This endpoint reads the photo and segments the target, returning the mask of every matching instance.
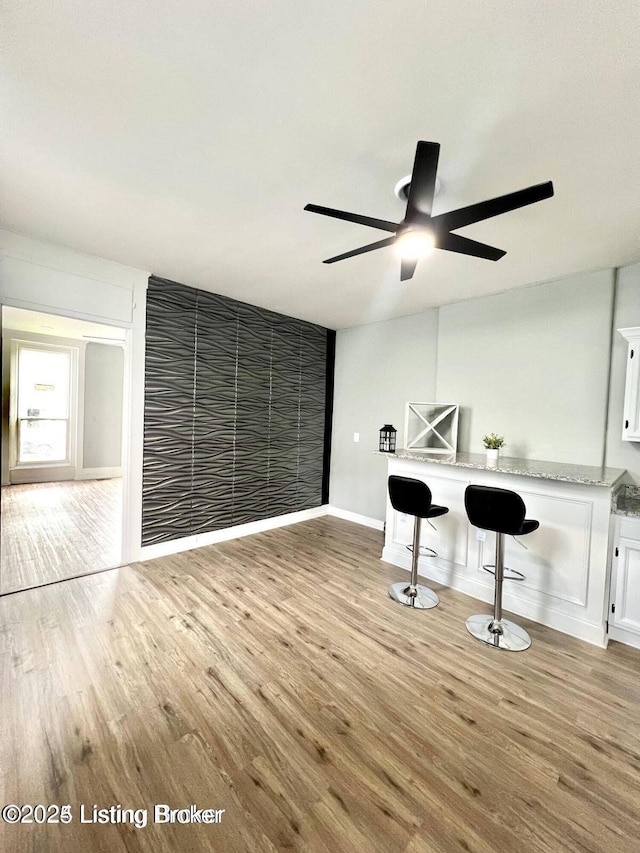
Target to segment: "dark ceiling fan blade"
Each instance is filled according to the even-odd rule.
[[[393,245],[395,242],[395,237],[391,237],[350,251],[323,261],[323,263],[328,264],[334,263],[351,257]]]
[[[409,258],[411,259],[402,258],[401,265],[401,281],[405,281],[412,278],[416,268],[418,262],[418,258]]]
[[[321,206],[310,204],[306,204],[304,210],[339,219],[344,220],[395,233],[398,226],[397,224],[389,221],[369,217]]]
[[[417,145],[405,217],[405,221],[410,222],[430,217],[432,212],[432,207],[435,190],[435,186],[440,147],[438,143],[419,141]]]
[[[436,241],[436,248],[490,260],[497,261],[505,255],[506,251],[470,239],[457,234],[447,233],[438,237]]]
[[[442,214],[432,219],[433,223],[436,227],[445,231],[452,231],[545,199],[554,196],[553,183],[550,181],[518,191]]]

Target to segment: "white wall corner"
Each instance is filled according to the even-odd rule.
[[[384,528],[384,520],[382,520],[328,505],[328,514],[348,521],[382,531]]]
[[[127,493],[123,502],[123,521],[122,558],[123,562],[131,562],[141,559],[142,545],[142,503],[143,481],[144,425],[146,326],[146,301],[148,279],[136,281],[133,291],[132,326],[127,332],[128,345],[125,349],[124,384],[125,391],[123,411],[123,430],[122,449],[127,475],[125,486]]]

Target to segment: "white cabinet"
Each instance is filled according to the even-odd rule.
[[[640,326],[618,330],[628,342],[628,348],[624,403],[622,440],[640,441]]]
[[[640,648],[640,518],[631,518],[617,516],[615,522],[616,533],[612,560],[611,591],[609,622],[609,639],[617,640]]]

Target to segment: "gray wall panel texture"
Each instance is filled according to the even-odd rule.
[[[319,506],[322,502],[323,457],[325,437],[325,405],[327,329],[223,297],[152,276],[147,295],[147,316],[143,498],[143,546]]]

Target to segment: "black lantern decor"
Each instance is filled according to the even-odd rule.
[[[386,424],[380,429],[379,446],[379,451],[382,452],[394,453],[396,449],[396,439],[397,431],[391,424]]]

